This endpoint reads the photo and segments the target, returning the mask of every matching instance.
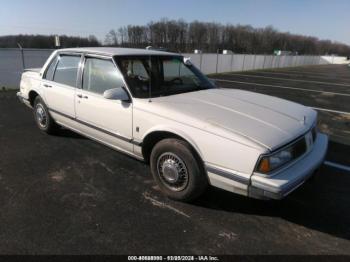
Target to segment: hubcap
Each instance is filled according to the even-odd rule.
[[[38,124],[42,127],[45,128],[47,124],[47,116],[46,112],[44,108],[41,104],[38,104],[36,107],[36,116]]]
[[[158,174],[161,180],[166,187],[174,191],[181,191],[186,188],[189,178],[187,168],[185,164],[180,157],[175,154],[168,152],[166,152],[159,157],[157,163],[157,168]]]

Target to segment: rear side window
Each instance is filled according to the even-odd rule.
[[[59,83],[73,87],[76,87],[78,68],[79,68],[80,56],[73,56],[63,55],[65,56],[60,56],[59,59],[54,76],[53,80],[58,83]]]
[[[53,78],[57,62],[58,58],[58,56],[56,56],[52,61],[47,70],[44,78],[48,80],[53,80]]]
[[[82,89],[99,94],[103,94],[107,90],[123,86],[122,76],[121,75],[111,60],[100,59],[96,58],[86,58],[85,66],[84,67],[83,80]]]

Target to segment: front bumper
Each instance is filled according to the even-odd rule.
[[[18,98],[20,101],[21,102],[28,106],[28,107],[32,108],[32,107],[29,100],[23,96],[24,95],[20,92],[17,92],[16,94]]]
[[[328,139],[327,135],[318,132],[315,142],[311,151],[310,151],[299,160],[288,167],[269,177],[258,174],[251,175],[251,182],[248,188],[248,194],[250,197],[262,199],[282,199],[301,185],[314,173],[323,162],[328,148]]]

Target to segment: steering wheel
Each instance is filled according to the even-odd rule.
[[[177,77],[175,78],[174,78],[169,81],[170,83],[179,84],[183,84],[183,80],[181,78]]]
[[[134,77],[137,78],[139,81],[146,82],[149,80],[147,77],[144,77],[140,75],[138,75]]]

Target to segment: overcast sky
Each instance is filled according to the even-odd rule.
[[[325,39],[342,42],[350,45],[350,0],[211,0],[97,0],[2,0],[0,10],[0,35],[17,34],[61,34],[87,36],[92,33],[102,41],[110,29],[116,29],[121,26],[131,24],[145,25],[152,20],[157,20],[164,17],[171,19],[177,19],[182,18],[189,22],[195,20],[236,24],[250,24],[255,27],[263,27],[271,25],[280,30],[306,35],[310,35]]]

